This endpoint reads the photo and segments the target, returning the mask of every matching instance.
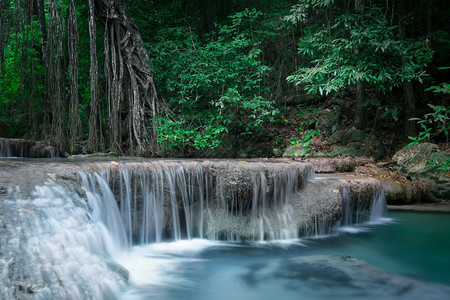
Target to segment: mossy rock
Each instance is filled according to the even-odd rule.
[[[330,134],[338,129],[342,114],[339,106],[334,106],[332,110],[329,109],[325,110],[323,114],[318,118],[315,127],[315,129],[325,133]]]
[[[335,132],[328,138],[328,142],[333,143],[342,143],[344,146],[335,146],[332,151],[333,155],[338,156],[368,156],[372,157],[376,160],[380,160],[386,156],[386,152],[384,146],[380,140],[375,136],[371,136],[363,131],[353,128],[351,128],[346,130],[342,129]]]
[[[340,142],[346,144],[344,143],[355,142],[367,142],[369,139],[369,135],[364,132],[363,130],[359,130],[355,128],[352,128],[348,129],[341,129],[333,133],[327,140],[331,143]]]
[[[291,146],[286,149],[283,154],[283,157],[307,157],[314,156],[315,152],[311,149],[310,148],[299,145],[294,145],[296,146]]]
[[[430,143],[422,143],[404,147],[395,154],[392,159],[401,169],[404,172],[411,176],[427,182],[431,185],[432,192],[436,199],[437,200],[450,200],[450,153],[447,151],[440,151],[437,145]]]
[[[332,148],[332,154],[335,156],[349,156],[353,157],[358,156],[363,156],[364,154],[363,152],[362,154],[359,148],[358,150],[359,146],[358,148],[353,146],[336,146]]]

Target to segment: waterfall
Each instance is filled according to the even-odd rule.
[[[45,158],[55,158],[60,156],[59,150],[54,147],[47,144],[43,142],[35,141],[20,139],[16,139],[0,138],[0,157],[22,157]]]
[[[365,222],[375,222],[386,214],[386,203],[383,190],[379,184],[374,184],[369,193],[359,193],[338,181],[328,182],[322,178],[313,179],[310,166],[300,163],[255,163],[223,161],[203,162],[199,161],[167,162],[156,161],[144,163],[124,164],[115,163],[92,166],[89,172],[79,170],[76,182],[66,182],[71,188],[56,184],[52,181],[35,187],[31,195],[22,195],[19,188],[9,188],[6,194],[0,194],[0,299],[26,298],[31,292],[34,299],[96,299],[113,298],[126,283],[128,276],[127,271],[114,261],[130,250],[131,246],[199,238],[212,240],[251,241],[296,239],[302,236],[315,236],[333,233],[335,229]]]
[[[379,188],[381,189],[376,193],[372,202],[370,213],[370,222],[376,222],[381,219],[386,218],[387,212],[385,193],[383,188]]]
[[[298,231],[294,220],[293,197],[297,191],[300,175],[298,166],[288,168],[271,166],[274,170],[259,167],[247,170],[216,170],[215,173],[199,164],[190,166],[163,164],[154,164],[135,168],[123,168],[111,175],[109,169],[103,169],[102,172],[80,173],[80,179],[86,192],[89,203],[99,211],[108,211],[117,201],[120,212],[113,211],[106,213],[110,219],[103,220],[108,229],[114,232],[120,245],[135,244],[197,238],[206,238],[214,240],[244,240],[289,239],[298,238]]]
[[[112,236],[115,247],[114,251],[110,251],[110,254],[119,255],[126,249],[129,247],[129,243],[118,207],[113,194],[107,182],[107,178],[105,178],[96,172],[90,176],[84,173],[80,173],[81,180],[83,189],[85,190],[87,199],[89,204],[93,209],[93,217],[104,225]]]
[[[373,222],[386,214],[386,205],[381,185],[374,186],[374,197],[350,194],[348,187],[341,187],[341,194],[335,194],[325,188],[324,193],[333,195],[336,201],[343,204],[334,205],[329,195],[327,201],[320,202],[315,200],[324,196],[314,194],[318,189],[305,183],[305,179],[313,178],[310,168],[299,169],[296,165],[288,167],[275,165],[243,167],[237,169],[221,164],[224,169],[207,167],[200,163],[184,164],[168,164],[155,163],[125,168],[110,169],[104,168],[97,172],[79,174],[91,206],[96,207],[95,211],[106,212],[103,217],[105,226],[113,233],[118,245],[124,249],[133,244],[146,244],[151,242],[174,241],[185,239],[202,238],[233,241],[252,240],[257,241],[268,240],[295,239],[301,236],[327,235],[337,228],[368,222]],[[303,191],[298,189],[304,185]]]
[[[374,194],[362,196],[359,194],[355,196],[351,194],[348,187],[346,186],[342,188],[342,199],[343,203],[342,216],[341,220],[336,224],[335,228],[344,227],[366,223],[374,223],[383,219],[386,218],[387,212],[385,194],[383,187],[379,184],[375,184],[372,188]]]
[[[19,189],[9,189],[5,199],[0,202],[0,225],[2,229],[0,237],[0,262],[1,270],[0,299],[28,299],[27,293],[33,293],[33,299],[99,299],[112,297],[127,281],[127,272],[113,261],[118,254],[117,239],[103,222],[106,217],[98,207],[92,207],[76,194],[59,185],[49,182],[42,186],[37,186],[32,194],[27,197],[22,196]],[[105,211],[108,215],[112,211]]]
[[[11,143],[9,139],[6,139],[0,138],[0,157],[9,157],[13,156],[12,152],[12,148]]]

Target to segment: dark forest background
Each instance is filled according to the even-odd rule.
[[[448,147],[450,78],[450,7],[445,0],[394,0],[372,1],[368,0],[242,1],[218,0],[133,1],[129,0],[0,0],[0,137],[44,140],[69,153],[75,153],[81,148],[88,152],[111,152],[130,155],[194,157],[279,156],[289,145],[328,151],[332,142],[327,138],[337,130],[353,128],[380,139],[388,156],[405,144],[429,141]],[[338,121],[328,129],[322,126],[335,112],[338,107]]]

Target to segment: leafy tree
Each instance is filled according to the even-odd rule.
[[[288,82],[303,86],[308,93],[321,95],[338,94],[345,89],[356,88],[357,98],[359,93],[366,94],[364,90],[373,89],[378,100],[395,87],[401,86],[404,81],[410,81],[416,78],[420,83],[426,75],[424,68],[427,62],[431,60],[432,52],[424,42],[401,40],[397,37],[397,26],[390,25],[383,10],[375,6],[369,9],[345,10],[335,13],[334,18],[328,18],[329,26],[324,26],[319,22],[304,26],[303,30],[304,36],[300,39],[298,44],[299,54],[311,60],[309,65],[299,67],[295,73],[287,77]],[[330,5],[336,1],[323,1],[311,0],[293,7],[292,13],[285,19],[297,24],[301,21],[304,25],[311,17],[311,8],[318,10],[330,9]],[[363,105],[369,103],[383,104],[369,99],[369,101],[358,101],[356,109],[355,120],[362,120],[360,114]],[[361,122],[356,122],[356,126],[362,129],[366,127]],[[396,114],[392,116],[397,119]]]
[[[243,134],[253,134],[265,120],[271,120],[277,111],[273,106],[274,102],[263,98],[264,87],[261,82],[270,69],[260,61],[261,47],[255,36],[259,33],[255,25],[261,13],[255,10],[247,10],[231,15],[231,25],[218,25],[218,31],[207,36],[210,40],[202,44],[202,37],[197,35],[188,27],[177,27],[161,30],[158,35],[158,43],[151,46],[153,58],[150,62],[156,75],[155,79],[161,92],[167,98],[167,108],[173,115],[158,119],[158,139],[167,149],[185,144],[198,149],[219,146],[224,133]]]

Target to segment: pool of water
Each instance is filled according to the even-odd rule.
[[[413,299],[421,298],[446,299],[450,289],[450,241],[448,233],[450,229],[450,214],[438,214],[402,212],[389,212],[389,219],[381,224],[347,228],[337,236],[286,241],[244,244],[198,240],[151,244],[134,247],[132,252],[121,259],[121,263],[130,271],[130,285],[121,295],[121,299],[284,299]]]

